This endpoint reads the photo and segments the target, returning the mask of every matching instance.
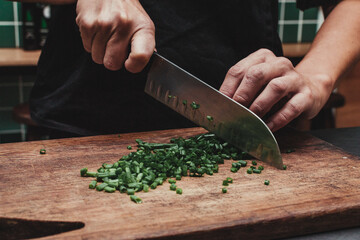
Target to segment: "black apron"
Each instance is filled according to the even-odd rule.
[[[47,41],[40,58],[38,66],[38,76],[32,91],[30,99],[31,116],[40,125],[59,130],[82,135],[88,135],[142,131],[188,127],[194,126],[193,124],[174,111],[163,105],[144,93],[144,86],[146,78],[146,71],[136,74],[132,74],[123,69],[116,71],[110,71],[92,61],[91,55],[83,49],[79,31],[75,21],[76,14],[74,5],[56,6]],[[281,44],[277,33],[278,9],[278,2],[274,0],[233,0],[225,1],[203,0],[144,0],[140,2],[155,24],[156,30],[156,48],[159,53],[186,70],[214,87],[219,88],[229,68],[251,53],[261,48],[271,49],[276,55],[282,55]]]

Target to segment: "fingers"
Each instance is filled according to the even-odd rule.
[[[289,86],[287,81],[287,77],[278,77],[280,78],[273,79],[265,88],[260,94],[254,101],[249,108],[250,110],[260,117],[263,117],[273,106],[275,104],[285,96],[287,95],[290,90],[290,86]]]
[[[155,28],[153,23],[138,1],[126,1],[110,0],[106,1],[88,0],[78,0],[77,5],[77,16],[76,21],[79,27],[80,32],[85,50],[91,53],[93,61],[99,64],[104,64],[104,66],[110,70],[118,70],[125,64],[127,70],[134,73],[139,72],[145,67],[151,57],[155,47]]]
[[[93,30],[91,29],[92,27],[88,24],[82,23],[80,29],[80,33],[82,41],[84,48],[87,52],[91,53],[92,45],[92,41],[94,37],[95,34]]]
[[[146,29],[148,30],[140,30],[133,35],[131,42],[131,51],[128,58],[125,62],[125,67],[129,72],[136,73],[141,71],[146,65],[150,59],[155,49],[155,43],[154,32],[150,29]]]
[[[102,29],[98,31],[93,38],[91,45],[91,50],[92,58],[94,62],[99,64],[103,64],[104,57],[105,53],[106,46],[108,41],[110,37],[111,31],[112,30],[107,27],[105,28],[100,28]]]
[[[127,37],[119,34],[114,34],[107,43],[103,63],[105,67],[106,68],[110,70],[115,71],[121,69],[124,62],[127,56],[128,52],[128,46],[127,42],[130,40],[126,39],[123,39]]]
[[[274,132],[283,127],[300,115],[305,110],[306,106],[307,105],[303,103],[306,102],[306,98],[303,93],[299,93],[295,95],[282,107],[282,108],[272,116],[270,118],[267,123],[268,126],[271,131]]]
[[[221,87],[220,91],[245,106],[249,107],[249,109],[262,118],[271,110],[276,110],[276,105],[282,108],[276,112],[267,120],[270,130],[275,131],[284,126],[304,112],[304,116],[311,114],[311,110],[315,108],[312,100],[315,89],[311,82],[306,78],[295,70],[292,64],[288,59],[281,57],[277,57],[268,50],[261,49],[245,58],[235,65],[229,70]],[[284,105],[280,104],[285,98],[287,102]]]
[[[275,78],[285,75],[289,70],[293,68],[291,63],[289,63],[284,58],[280,58],[274,57],[267,62],[256,65],[249,68],[240,84],[240,85],[234,94],[233,99],[238,102],[245,106],[250,106],[261,90],[270,82]],[[275,87],[277,85],[273,84]],[[284,90],[283,89],[278,90]]]
[[[279,60],[276,58],[272,61],[267,63],[263,63],[250,67],[244,76],[242,81],[241,81],[240,85],[233,95],[233,99],[241,104],[245,106],[250,106],[250,105],[258,94],[261,89],[269,82],[273,79],[280,76],[284,74],[285,68],[279,66],[278,64]]]
[[[219,91],[232,98],[244,77],[249,68],[253,67],[252,66],[266,62],[270,58],[274,58],[275,56],[272,52],[266,49],[260,49],[237,63],[237,64],[230,68],[226,75],[223,83],[221,86]]]
[[[295,74],[294,75],[290,75],[282,76],[271,80],[264,89],[254,101],[249,108],[252,111],[260,117],[263,117],[266,113],[270,111],[274,105],[284,97],[289,95],[289,94],[297,91],[300,87]]]
[[[76,22],[79,27],[79,29],[83,44],[85,50],[90,53],[92,48],[92,41],[95,35],[96,27],[94,20],[96,19],[95,17],[98,13],[99,9],[98,2],[94,1],[88,1],[86,4],[86,1],[78,1],[76,9],[77,14],[76,21]],[[88,11],[83,11],[84,8],[88,9],[86,10]]]

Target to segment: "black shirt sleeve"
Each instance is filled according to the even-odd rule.
[[[322,5],[336,5],[341,0],[297,0],[297,8],[299,8],[301,10],[306,10],[306,9],[314,7],[318,7]]]

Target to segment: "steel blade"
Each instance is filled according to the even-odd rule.
[[[145,92],[190,120],[196,124],[203,127],[228,142],[258,159],[278,168],[282,169],[283,164],[278,144],[274,136],[265,123],[256,115],[245,107],[228,97],[209,85],[177,66],[173,63],[156,53],[154,53],[149,71],[145,88]],[[192,102],[199,104],[199,108],[195,109],[190,106]]]

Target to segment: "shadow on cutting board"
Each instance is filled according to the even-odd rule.
[[[49,221],[27,220],[23,219],[11,218],[0,218],[0,235],[2,240],[25,239],[37,238],[42,237],[53,235],[78,229],[82,228],[86,225],[81,222],[69,222]]]

